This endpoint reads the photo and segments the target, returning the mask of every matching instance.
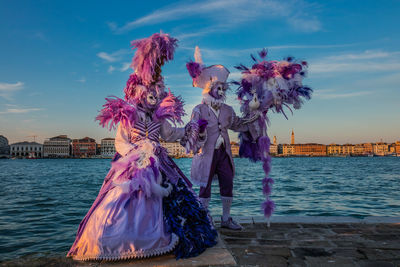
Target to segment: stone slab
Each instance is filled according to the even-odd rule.
[[[144,259],[121,261],[113,262],[105,261],[97,263],[83,262],[76,266],[89,266],[112,267],[120,267],[137,266],[141,267],[156,266],[219,266],[229,266],[236,265],[236,261],[226,247],[225,243],[219,238],[217,245],[211,248],[209,248],[199,256],[187,259],[176,260],[173,254],[169,254],[161,256]]]

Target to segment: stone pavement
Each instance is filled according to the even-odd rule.
[[[234,257],[238,266],[380,266],[400,266],[400,218],[391,218],[369,217],[363,220],[346,217],[278,217],[273,218],[269,229],[263,218],[243,218],[239,220],[246,229],[242,231],[235,231],[223,229],[218,229],[224,242]]]
[[[241,231],[235,231],[218,228],[221,240],[217,246],[209,249],[198,257],[176,261],[172,254],[143,260],[133,260],[114,262],[99,261],[85,262],[76,262],[63,256],[53,257],[46,256],[39,258],[21,258],[6,262],[0,263],[0,266],[110,266],[114,267],[139,266],[312,266],[350,266],[373,267],[400,266],[400,217],[368,217],[364,219],[357,219],[349,217],[324,217],[274,216],[271,221],[271,225],[269,229],[264,219],[259,217],[242,217],[237,220],[246,228]]]

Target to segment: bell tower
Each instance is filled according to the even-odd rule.
[[[292,128],[291,139],[291,144],[294,145],[295,143],[295,138],[293,129]]]

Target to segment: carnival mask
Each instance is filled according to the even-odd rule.
[[[158,98],[157,94],[154,92],[150,91],[147,95],[145,101],[145,107],[152,110],[153,109],[155,108],[157,104],[159,99]]]
[[[227,83],[219,82],[219,81],[212,84],[212,87],[209,93],[212,97],[216,99],[220,99],[224,100],[226,95],[226,91],[228,88],[228,87]]]

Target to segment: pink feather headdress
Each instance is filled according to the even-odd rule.
[[[128,80],[124,90],[125,94],[125,99],[134,102],[138,102],[148,90],[154,90],[160,98],[164,93],[165,88],[161,71],[161,67],[167,62],[173,59],[174,52],[177,45],[178,40],[169,36],[169,34],[161,33],[156,33],[147,38],[131,41],[132,49],[137,49],[132,61],[131,67],[133,68],[134,72]]]

